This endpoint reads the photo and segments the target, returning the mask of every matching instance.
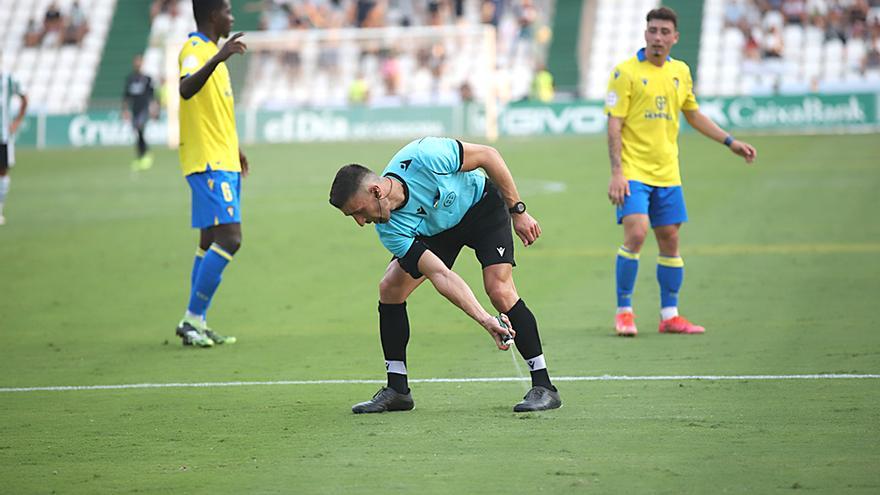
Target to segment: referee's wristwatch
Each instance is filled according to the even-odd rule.
[[[521,201],[517,201],[513,206],[509,208],[509,213],[514,214],[521,214],[525,212],[526,210],[526,204]]]

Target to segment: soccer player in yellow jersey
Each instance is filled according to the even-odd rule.
[[[248,171],[248,161],[239,148],[234,115],[234,102],[230,78],[224,61],[234,54],[244,54],[247,45],[240,41],[241,33],[228,37],[234,21],[228,0],[193,0],[193,10],[198,31],[190,34],[179,55],[180,83],[180,143],[179,156],[183,172],[192,192],[192,227],[200,229],[200,238],[191,276],[191,292],[187,309],[176,330],[185,345],[204,347],[235,342],[235,337],[225,337],[209,329],[206,322],[206,312],[221,279],[222,272],[241,245],[240,180]],[[220,48],[216,45],[221,37],[230,39]]]
[[[689,124],[704,135],[724,145],[751,164],[758,155],[750,144],[735,139],[700,112],[694,93],[689,67],[683,62],[670,58],[671,47],[679,41],[676,12],[663,6],[647,13],[646,46],[633,57],[616,66],[610,78],[605,108],[608,115],[608,144],[612,173],[607,196],[616,207],[618,223],[624,227],[624,244],[619,248],[616,263],[617,304],[616,333],[622,336],[633,336],[637,334],[631,300],[637,274],[639,255],[650,225],[653,229],[659,248],[657,276],[661,292],[661,318],[659,329],[661,333],[701,334],[706,330],[678,315],[678,295],[683,279],[683,262],[679,252],[679,228],[687,219],[679,169],[678,152],[679,115],[682,111]]]

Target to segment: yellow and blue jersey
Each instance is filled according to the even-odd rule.
[[[375,228],[383,245],[395,256],[402,257],[406,255],[416,238],[436,235],[457,225],[471,207],[482,198],[486,185],[486,177],[478,170],[464,172],[460,170],[463,163],[463,147],[460,141],[447,138],[427,137],[409,143],[394,155],[381,176],[394,178],[404,184],[405,202],[397,209],[392,211],[388,222],[376,224]]]
[[[678,138],[681,111],[690,111],[699,109],[693,90],[693,83],[687,63],[669,58],[660,68],[648,61],[643,48],[633,57],[615,67],[609,80],[605,109],[608,116],[623,118],[622,141],[622,167],[624,176],[629,180],[635,180],[652,186],[667,187],[681,184],[678,156]]]
[[[181,99],[179,115],[180,133],[179,155],[183,174],[188,175],[209,170],[241,172],[238,141],[234,112],[234,100],[229,72],[224,62],[220,62],[202,88],[189,99]],[[179,67],[181,79],[191,75],[196,72],[218,52],[218,46],[201,33],[193,32],[189,37],[179,55]]]

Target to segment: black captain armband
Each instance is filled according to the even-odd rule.
[[[727,135],[723,142],[724,145],[728,147],[730,147],[730,146],[735,139],[731,135]]]

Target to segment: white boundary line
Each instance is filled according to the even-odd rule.
[[[130,389],[235,387],[252,386],[301,385],[376,384],[384,384],[386,380],[346,379],[337,380],[298,380],[264,381],[209,382],[193,383],[152,383],[74,386],[16,387],[1,387],[0,393],[55,391],[119,390]],[[554,382],[600,381],[666,381],[703,380],[707,381],[728,380],[748,381],[753,380],[817,380],[840,379],[879,379],[880,374],[801,374],[797,375],[679,375],[657,376],[614,376],[610,375],[592,376],[569,376],[553,377]],[[431,378],[409,380],[413,383],[489,383],[526,381],[526,377],[483,377],[481,378]]]

